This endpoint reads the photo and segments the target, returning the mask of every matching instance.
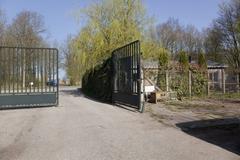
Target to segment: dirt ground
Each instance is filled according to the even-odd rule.
[[[157,104],[153,104],[147,103],[146,106],[146,110],[154,115],[154,114],[158,114],[156,116],[160,119],[165,119],[169,121],[173,120],[174,122],[171,124],[175,124],[181,122],[187,122],[193,120],[205,120],[214,119],[235,118],[240,118],[240,99],[226,99],[220,100],[214,99],[210,99],[204,98],[206,99],[198,99],[179,101],[173,101],[161,102]]]
[[[223,148],[238,154],[240,154],[240,141],[239,137],[240,133],[240,99],[221,99],[223,100],[215,99],[193,99],[195,100],[176,101],[172,101],[155,104],[146,104],[146,109],[149,114],[154,118],[163,124],[179,129],[188,134],[196,137],[206,141],[210,143],[215,144]]]

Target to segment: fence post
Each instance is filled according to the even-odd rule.
[[[168,69],[166,72],[166,90],[168,93],[169,89],[169,80],[168,75],[169,77]]]
[[[189,84],[188,82],[189,88],[188,86],[189,90],[189,95],[191,98],[192,94],[192,74],[190,70],[189,71]]]
[[[210,85],[209,82],[210,84],[209,78],[209,74],[207,70],[207,96],[211,95],[210,94]]]
[[[224,95],[226,91],[225,84],[225,73],[223,68],[222,70],[222,85],[223,93]]]

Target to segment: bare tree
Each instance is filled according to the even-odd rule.
[[[201,35],[201,31],[200,33],[194,26],[190,25],[185,26],[181,25],[177,19],[170,18],[168,21],[157,26],[156,33],[156,37],[157,41],[161,44],[161,46],[168,50],[174,55],[175,55],[180,52],[183,51],[187,52],[188,55],[198,55],[195,53],[199,53],[202,51],[203,45],[203,39]]]
[[[17,46],[32,47],[41,46],[44,44],[43,39],[43,35],[45,31],[43,17],[37,13],[36,12],[24,11],[20,13],[19,13],[13,21],[13,22],[9,27],[7,34],[9,36],[8,40],[8,44],[11,45]]]
[[[5,37],[4,37],[6,26],[6,18],[4,13],[0,8],[0,45],[4,45],[4,41]]]
[[[204,51],[206,54],[208,59],[218,62],[224,63],[223,53],[221,47],[222,36],[221,32],[218,28],[214,27],[213,28],[209,28],[204,31],[206,34],[204,36]]]
[[[215,21],[214,19],[213,25],[210,29],[208,36],[209,39],[208,39],[207,43],[211,45],[207,49],[214,52],[219,52],[223,54],[226,59],[228,63],[232,68],[232,70],[236,72],[240,77],[240,31],[239,27],[240,19],[240,1],[238,0],[232,0],[228,3],[224,3],[220,5],[219,16]],[[240,79],[239,82],[240,84]]]
[[[222,49],[226,52],[225,56],[230,64],[231,64],[233,68],[239,72],[240,68],[240,33],[237,28],[237,24],[239,23],[240,17],[240,1],[236,0],[233,0],[228,4],[225,3],[221,5],[220,10],[220,17],[216,20],[215,24],[216,23],[215,27],[221,32],[223,38],[221,40]]]
[[[178,20],[171,18],[165,23],[163,23],[157,26],[157,38],[159,42],[164,48],[169,50],[171,53],[175,53],[178,52],[179,48],[181,48],[182,45],[180,44],[179,39],[181,32],[182,28],[179,23]]]
[[[192,55],[200,53],[202,50],[203,41],[201,33],[193,26],[191,25],[189,25],[185,27],[183,32],[182,33],[181,41],[183,42],[184,50],[188,53]]]
[[[28,11],[24,11],[19,13],[13,21],[8,27],[5,34],[6,45],[10,46],[25,47],[43,47],[47,44],[44,41],[43,35],[45,32],[43,17],[37,13]],[[24,56],[22,57],[24,62],[20,69],[23,77],[22,82],[23,82],[22,86],[25,87],[26,83],[26,78],[30,78],[26,76],[30,76],[31,75],[25,73],[29,71],[29,67],[33,66],[31,58],[34,53],[30,50],[26,50],[28,51],[22,55]],[[32,70],[34,70],[33,67]]]

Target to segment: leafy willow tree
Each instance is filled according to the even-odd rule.
[[[102,0],[91,4],[90,6],[80,11],[80,15],[86,19],[86,23],[77,36],[72,39],[69,45],[70,49],[69,55],[66,57],[67,65],[67,73],[74,83],[88,70],[101,63],[106,59],[111,56],[112,51],[117,48],[125,44],[135,40],[143,38],[143,33],[145,26],[148,22],[142,2],[138,0]]]

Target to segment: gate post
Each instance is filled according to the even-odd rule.
[[[139,111],[142,113],[144,109],[142,103],[142,92],[143,94],[142,89],[142,84],[141,86],[142,82],[141,66],[141,55],[138,51],[137,58],[137,77],[138,75],[137,79],[137,83],[138,91],[137,89],[138,95],[138,101],[139,101],[138,103]],[[140,49],[140,42],[137,44]]]
[[[225,72],[223,68],[222,70],[222,85],[223,93],[224,95],[226,91],[225,80]]]
[[[112,83],[111,81],[112,85],[112,98],[111,96],[112,100],[111,100],[113,104],[115,103],[114,98],[114,94],[117,88],[116,79],[116,56],[113,51],[112,53],[112,58],[111,56],[112,62],[112,68],[111,66],[112,70]]]
[[[144,95],[145,97],[145,80],[144,69],[140,67],[140,72],[141,70],[140,75],[141,73],[141,77],[140,84],[141,82],[140,87],[141,85],[140,89],[141,89],[140,96],[140,103],[139,108],[140,106],[140,112],[143,113],[144,112],[145,100]],[[140,65],[141,67],[141,57],[140,59]]]

